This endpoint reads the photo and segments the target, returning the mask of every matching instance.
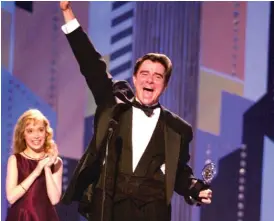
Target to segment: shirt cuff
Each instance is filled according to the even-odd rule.
[[[189,198],[193,205],[199,205],[201,203],[190,196],[189,197]]]
[[[76,18],[74,18],[74,19],[63,25],[62,26],[61,28],[62,30],[65,34],[69,34],[75,30],[79,27],[80,27],[80,25]]]

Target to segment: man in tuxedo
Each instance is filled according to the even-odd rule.
[[[121,83],[120,87],[116,87],[106,70],[106,64],[99,53],[95,49],[75,17],[69,2],[63,0],[60,4],[66,24],[61,27],[66,36],[80,67],[81,72],[94,96],[97,107],[95,117],[93,138],[77,166],[72,179],[62,199],[63,203],[68,204],[74,201],[79,201],[79,212],[89,220],[96,221],[102,220],[107,221],[167,221],[171,220],[171,198],[174,191],[183,196],[190,205],[196,202],[207,204],[211,203],[212,191],[201,181],[193,176],[192,170],[188,165],[189,157],[189,144],[193,137],[191,126],[186,122],[159,104],[159,98],[167,86],[172,72],[172,63],[166,55],[154,53],[149,53],[136,61],[133,76],[133,81],[136,92],[133,99],[129,85]]]

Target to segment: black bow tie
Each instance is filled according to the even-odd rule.
[[[159,106],[160,108],[160,104],[158,103],[152,106],[148,106],[141,104],[137,101],[136,100],[135,98],[132,103],[132,107],[133,106],[140,109],[144,111],[144,112],[148,117],[152,116],[154,109],[158,108]]]

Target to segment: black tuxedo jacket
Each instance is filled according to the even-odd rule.
[[[75,170],[72,178],[67,189],[63,195],[62,202],[68,205],[72,201],[77,201],[80,203],[79,212],[83,215],[87,217],[89,212],[89,206],[92,199],[92,184],[98,178],[100,169],[100,161],[98,158],[98,154],[105,142],[110,119],[117,113],[131,107],[125,104],[116,104],[115,98],[113,94],[113,84],[112,80],[108,78],[106,64],[99,53],[97,52],[84,31],[80,27],[66,36],[80,67],[81,72],[85,78],[88,85],[94,96],[97,107],[95,115],[94,130],[94,135],[88,147],[79,162]],[[187,164],[189,160],[189,144],[193,137],[191,126],[179,117],[162,107],[165,125],[164,127],[165,149],[165,164],[166,202],[169,206],[173,192],[173,190],[184,197],[189,204],[190,189],[194,180],[192,170]]]

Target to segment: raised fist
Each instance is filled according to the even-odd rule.
[[[60,1],[60,6],[61,10],[65,11],[66,10],[70,8],[70,2],[68,1]]]

